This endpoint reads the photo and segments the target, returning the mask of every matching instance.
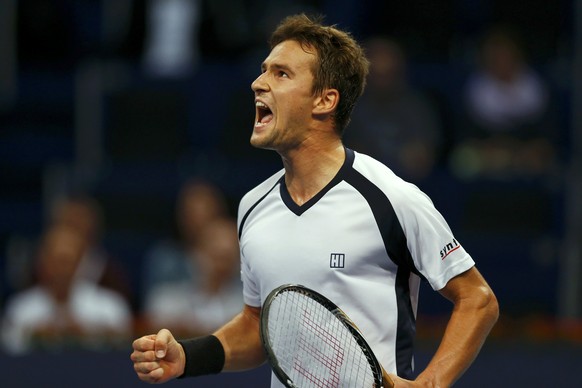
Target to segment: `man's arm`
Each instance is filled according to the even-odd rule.
[[[225,362],[223,371],[237,371],[254,368],[259,366],[267,359],[260,338],[260,308],[245,305],[243,311],[216,332],[213,334],[220,340],[225,352]]]
[[[216,373],[220,371],[231,371],[242,370],[257,367],[266,360],[259,334],[260,308],[245,305],[242,311],[229,322],[211,336],[178,342],[168,330],[162,329],[157,334],[141,337],[133,342],[133,350],[131,357],[134,364],[134,369],[141,380],[151,383],[162,383],[181,376],[193,376],[201,374]]]
[[[439,347],[429,364],[413,383],[394,377],[396,387],[411,387],[415,386],[432,387],[449,387],[461,376],[474,360],[479,352],[485,340],[498,318],[499,314],[498,302],[493,292],[477,269],[474,267],[450,280],[440,292],[455,305]]]

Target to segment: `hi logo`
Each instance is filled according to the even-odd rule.
[[[330,256],[330,268],[344,268],[345,262],[345,254],[341,253],[331,253]]]
[[[443,260],[450,254],[462,246],[455,240],[457,239],[454,239],[441,249],[440,254],[441,260]]]

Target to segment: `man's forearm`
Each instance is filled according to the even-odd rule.
[[[454,301],[455,306],[439,347],[426,369],[418,376],[417,381],[426,381],[428,386],[441,387],[447,387],[451,385],[460,377],[476,358],[485,340],[498,318],[499,314],[497,300],[489,288],[482,288],[480,292],[467,298]]]
[[[220,341],[224,347],[225,355],[225,362],[223,371],[238,371],[250,369],[260,366],[266,359],[260,338],[259,331],[259,310],[247,306],[243,311],[215,333],[214,334]]]

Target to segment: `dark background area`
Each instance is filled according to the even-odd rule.
[[[563,319],[560,305],[569,182],[564,172],[582,167],[572,165],[571,146],[575,125],[572,120],[575,1],[460,0],[362,1],[347,0],[279,1],[240,0],[232,1],[194,1],[197,20],[188,41],[196,56],[189,66],[164,75],[147,66],[146,55],[151,27],[147,0],[65,0],[0,0],[1,27],[0,104],[0,305],[18,289],[27,258],[27,245],[41,234],[51,200],[66,192],[84,191],[98,199],[106,214],[105,244],[125,269],[136,292],[132,305],[139,315],[140,264],[151,242],[174,233],[173,203],[180,185],[190,177],[203,176],[218,184],[227,195],[233,216],[242,195],[282,166],[276,153],[252,149],[248,143],[254,114],[251,84],[267,51],[266,39],[273,26],[286,14],[302,11],[326,14],[326,20],[349,30],[359,41],[378,34],[396,37],[408,54],[410,83],[434,98],[442,124],[443,150],[431,175],[414,183],[430,195],[501,300],[502,316],[478,365],[463,386],[483,386],[498,372],[510,377],[515,370],[535,376],[540,370],[566,371],[574,358],[580,359],[582,328],[578,320]],[[465,179],[454,174],[449,164],[457,133],[463,130],[462,87],[474,63],[472,58],[485,31],[497,24],[510,25],[522,34],[530,63],[551,87],[557,123],[554,134],[559,152],[559,173],[540,179]],[[440,331],[450,304],[424,284],[419,307],[419,338],[429,349]],[[89,358],[109,369],[113,363],[93,354]],[[25,359],[7,361],[17,370],[22,370]],[[540,383],[527,386],[568,386],[567,378],[560,384]],[[71,361],[65,355],[56,357],[55,366]],[[510,385],[496,379],[498,386],[524,386],[514,379]],[[513,363],[515,368],[493,369]],[[132,370],[128,360],[123,373]],[[116,353],[111,360],[123,359]]]

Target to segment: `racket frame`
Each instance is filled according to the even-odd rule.
[[[273,300],[279,295],[286,292],[298,292],[314,300],[333,314],[349,331],[362,350],[369,364],[375,380],[374,388],[383,388],[382,372],[382,368],[371,348],[358,328],[344,312],[334,303],[329,299],[320,293],[316,291],[299,284],[284,284],[271,291],[265,300],[262,307],[260,317],[260,337],[269,363],[273,371],[279,380],[288,388],[298,388],[284,370],[280,367],[279,362],[271,347],[268,324],[270,308]]]

